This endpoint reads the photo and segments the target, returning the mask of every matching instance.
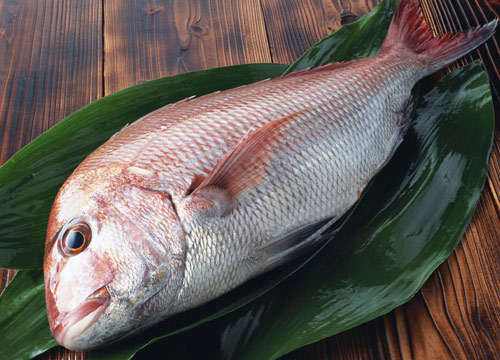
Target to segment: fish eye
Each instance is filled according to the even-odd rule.
[[[83,223],[79,223],[69,228],[65,231],[63,236],[61,240],[61,249],[64,254],[70,256],[78,254],[82,252],[87,247],[90,242],[91,236],[91,229],[87,224]]]

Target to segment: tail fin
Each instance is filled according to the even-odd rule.
[[[497,19],[483,26],[465,33],[446,34],[446,35],[438,38],[434,37],[430,28],[426,22],[421,11],[418,0],[401,0],[399,7],[395,14],[389,29],[388,34],[382,46],[381,53],[393,52],[399,52],[404,49],[408,50],[416,54],[423,64],[427,73],[432,73],[460,58],[476,48],[485,42],[494,34],[499,19]]]

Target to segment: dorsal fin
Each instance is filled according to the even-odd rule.
[[[262,179],[265,174],[265,168],[267,165],[271,149],[268,145],[276,141],[280,135],[279,129],[292,121],[301,113],[297,112],[272,121],[251,132],[246,136],[225,156],[221,160],[209,175],[200,181],[199,177],[196,177],[195,183],[190,188],[192,196],[200,192],[202,189],[213,186],[226,190],[232,198],[242,191],[258,184]]]

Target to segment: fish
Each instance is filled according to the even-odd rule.
[[[388,161],[401,142],[410,123],[408,112],[412,89],[419,80],[441,69],[475,49],[491,37],[497,25],[495,21],[467,32],[434,37],[423,16],[417,0],[401,0],[380,51],[374,57],[326,65],[223,91],[181,101],[158,109],[121,130],[87,157],[62,185],[53,203],[47,226],[44,262],[45,295],[50,329],[58,344],[73,350],[88,350],[101,347],[152,326],[162,320],[210,301],[301,254],[316,244],[318,227],[336,221],[352,208],[370,181]]]

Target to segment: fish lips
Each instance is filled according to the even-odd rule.
[[[79,344],[79,339],[82,333],[98,320],[101,314],[105,311],[109,304],[111,297],[105,285],[95,291],[90,295],[74,309],[68,312],[59,313],[56,307],[55,302],[51,293],[47,294],[47,302],[49,317],[48,315],[50,328],[54,337],[59,344],[71,350],[81,350]]]

